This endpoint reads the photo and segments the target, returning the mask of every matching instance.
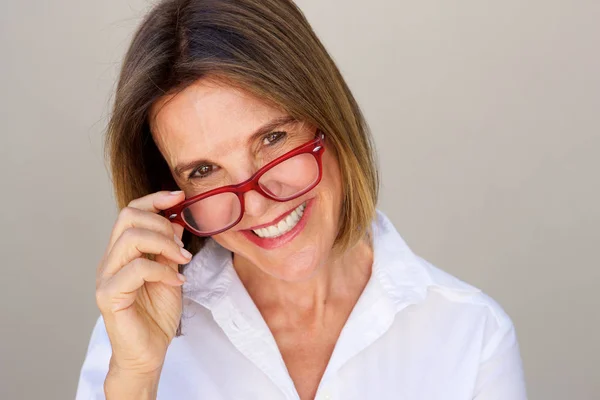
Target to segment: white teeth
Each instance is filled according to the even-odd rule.
[[[261,228],[255,231],[254,232],[258,235],[262,237],[263,237],[268,235],[268,231],[265,229]]]
[[[306,205],[303,203],[289,214],[288,216],[280,221],[276,224],[268,227],[258,229],[253,231],[255,233],[262,238],[271,238],[279,236],[284,234],[294,228],[302,216]]]
[[[288,228],[288,224],[287,224],[285,219],[283,219],[277,224],[277,228],[279,232],[284,231]]]

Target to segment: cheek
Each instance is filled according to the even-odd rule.
[[[227,249],[233,252],[237,250],[235,245],[236,241],[235,236],[239,236],[232,230],[226,231],[220,234],[212,236],[212,237],[218,244]],[[238,238],[238,243],[240,239],[245,239],[243,238]]]

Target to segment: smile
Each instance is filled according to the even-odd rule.
[[[255,226],[239,232],[246,237],[252,243],[266,250],[272,250],[284,246],[302,233],[307,225],[311,215],[313,206],[317,200],[314,198],[310,198],[296,208],[265,224]]]
[[[269,226],[253,230],[254,233],[261,238],[274,238],[282,235],[288,232],[294,228],[298,223],[303,215],[306,207],[306,201],[292,211],[286,216],[277,223]]]

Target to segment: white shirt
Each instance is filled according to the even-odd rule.
[[[331,400],[377,399],[432,400],[526,400],[523,372],[515,331],[509,317],[495,301],[477,289],[438,269],[412,252],[382,212],[378,211],[373,227],[374,260],[371,277],[343,329],[317,391],[316,399]],[[158,388],[158,400],[223,399],[291,400],[299,398],[271,332],[234,270],[230,252],[210,239],[190,262],[185,271],[182,336],[174,338],[168,349]],[[81,372],[76,400],[104,399],[103,386],[112,349],[101,317],[95,326]]]

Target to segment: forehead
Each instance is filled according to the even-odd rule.
[[[286,114],[285,113],[243,90],[212,79],[201,79],[176,94],[163,97],[154,104],[150,111],[150,123],[153,137],[171,167],[180,159],[186,159],[200,155],[211,155],[211,158],[219,157],[230,150],[246,143],[247,138],[259,127],[266,122]]]

